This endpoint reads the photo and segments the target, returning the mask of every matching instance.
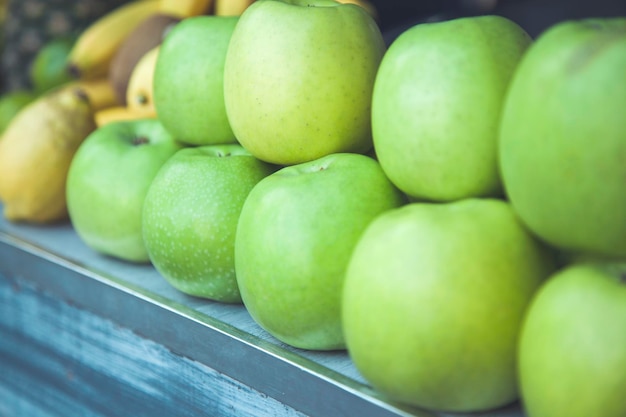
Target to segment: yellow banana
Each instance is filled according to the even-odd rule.
[[[6,18],[8,7],[8,0],[0,0],[0,27],[4,27],[4,24],[6,20]]]
[[[254,2],[254,0],[215,0],[215,7],[214,14],[218,16],[238,16],[242,14],[244,10]]]
[[[67,88],[77,87],[84,91],[88,98],[92,109],[95,112],[103,109],[120,105],[117,96],[109,79],[105,77],[101,77],[93,80],[81,80],[67,84]]]
[[[94,116],[96,124],[99,127],[103,126],[109,123],[128,120],[147,119],[147,118],[156,119],[156,114],[150,115],[144,112],[133,110],[125,106],[116,106],[97,111]]]
[[[129,109],[134,111],[147,113],[149,115],[156,115],[153,97],[153,85],[154,73],[159,52],[161,46],[157,46],[149,51],[141,58],[132,71],[129,81],[127,91],[126,102]]]
[[[166,14],[182,18],[184,18],[201,15],[208,14],[212,11],[214,0],[160,0],[160,13]]]
[[[84,30],[77,40],[69,55],[68,71],[78,79],[90,79],[107,76],[110,62],[118,48],[135,27],[151,15],[159,11],[160,0],[136,0],[118,7],[97,20]]]

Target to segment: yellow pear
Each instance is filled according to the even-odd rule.
[[[86,93],[77,88],[59,88],[43,95],[18,113],[8,126],[0,140],[0,199],[4,205],[4,216],[11,221],[21,221],[37,223],[47,223],[67,219],[65,191],[66,176],[72,159],[78,147],[83,141],[96,127],[91,106]]]

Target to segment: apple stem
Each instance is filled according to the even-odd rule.
[[[148,144],[149,142],[148,138],[144,136],[138,136],[140,137],[135,137],[132,142],[133,145],[136,146],[142,145],[144,144]]]

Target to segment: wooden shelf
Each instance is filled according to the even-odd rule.
[[[359,374],[345,351],[319,352],[296,349],[277,341],[254,322],[243,305],[229,305],[186,296],[172,288],[151,265],[130,264],[97,254],[83,244],[68,223],[51,226],[19,225],[0,220],[0,372],[0,415],[63,415],[236,416],[413,416],[422,417],[447,416],[394,404],[371,388]],[[504,409],[474,415],[489,417],[523,417],[519,407],[514,404]]]

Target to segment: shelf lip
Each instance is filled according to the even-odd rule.
[[[436,413],[392,402],[370,387],[354,367],[346,351],[320,352],[297,349],[284,344],[270,336],[254,322],[243,305],[225,304],[188,296],[176,290],[165,281],[151,265],[131,264],[101,255],[84,245],[69,223],[45,226],[12,223],[0,218],[0,280],[7,279],[19,288],[22,283],[33,285],[41,292],[101,316],[146,338],[161,344],[176,354],[189,358],[232,378],[249,387],[309,416],[423,417],[525,417],[518,403],[494,410],[472,414]]]
[[[143,336],[162,344],[177,354],[190,358],[231,377],[308,415],[333,416],[365,415],[386,417],[399,416],[435,417],[433,413],[391,403],[358,378],[345,351],[325,352],[304,351],[286,346],[270,337],[251,333],[248,328],[255,326],[243,305],[226,305],[185,296],[170,288],[160,292],[134,282],[130,282],[115,272],[121,268],[125,271],[139,271],[153,280],[158,275],[152,266],[121,263],[101,256],[83,248],[69,225],[38,228],[34,226],[10,224],[3,220],[0,224],[0,275],[10,280],[27,280],[43,292],[109,319]],[[236,316],[234,324],[210,314],[218,309]],[[211,306],[210,312],[202,311],[205,306]],[[79,253],[67,256],[79,247]],[[100,268],[94,265],[94,260],[98,260]],[[76,261],[84,255],[86,261]]]
[[[225,323],[215,320],[210,317],[180,303],[174,302],[153,292],[148,291],[144,288],[128,283],[102,272],[97,272],[90,268],[70,261],[62,256],[48,251],[32,243],[0,231],[0,243],[12,246],[22,251],[51,264],[66,269],[70,273],[84,276],[128,295],[152,304],[157,307],[169,310],[186,319],[195,321],[216,331],[222,332],[243,342],[249,343],[238,329]],[[56,288],[55,295],[65,296],[66,300],[88,307],[95,307],[86,305],[74,294],[69,294],[65,291],[61,292]],[[36,276],[28,276],[45,290],[54,290],[52,281],[41,279]],[[73,291],[80,291],[80,287],[74,287]]]

